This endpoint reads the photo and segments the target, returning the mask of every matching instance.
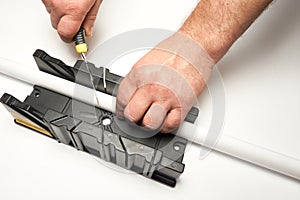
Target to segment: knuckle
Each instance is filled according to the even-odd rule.
[[[42,0],[42,2],[45,6],[48,10],[50,7],[50,1],[48,0]]]
[[[47,7],[51,8],[53,10],[61,9],[62,5],[62,1],[58,0],[53,0],[49,1],[45,1],[46,3],[44,4],[48,6]]]
[[[67,3],[66,7],[66,11],[69,15],[70,14],[76,15],[83,16],[87,13],[88,7],[88,3],[85,1],[69,1],[71,2]]]

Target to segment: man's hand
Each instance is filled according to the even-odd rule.
[[[203,49],[194,42],[188,42],[189,39],[182,35],[177,34],[164,41],[152,50],[136,63],[128,75],[122,81],[118,90],[116,112],[119,117],[125,118],[130,121],[150,129],[165,132],[171,132],[178,128],[188,112],[193,105],[204,88],[213,66],[213,61]]]
[[[118,116],[124,117],[131,121],[152,129],[156,129],[161,128],[161,132],[171,132],[178,127],[191,107],[203,90],[208,79],[213,66],[221,59],[231,46],[259,15],[269,4],[273,0],[201,0],[193,12],[185,22],[178,32],[173,36],[164,41],[142,58],[133,68],[121,83],[118,92],[116,109]]]
[[[92,36],[92,31],[97,14],[102,0],[42,0],[45,6],[51,17],[51,21],[52,25],[57,31],[63,41],[67,42],[71,42],[73,37],[78,31],[81,26],[85,29],[87,36]]]
[[[121,83],[118,91],[117,100],[117,115],[126,118],[131,121],[142,125],[151,129],[158,129],[162,128],[161,132],[170,132],[177,128],[205,86],[205,84],[209,77],[213,65],[219,61],[233,44],[269,4],[273,0],[201,0],[195,9],[180,29],[178,33],[164,41],[151,51],[139,61]],[[85,28],[88,36],[92,34],[92,29],[101,1],[102,0],[43,0],[48,12],[51,14],[51,21],[54,28],[56,28],[63,41],[70,42],[81,26]],[[179,33],[186,37],[178,37]]]

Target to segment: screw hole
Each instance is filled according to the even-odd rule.
[[[112,124],[112,119],[110,117],[106,116],[102,118],[102,124],[103,126],[107,126]]]
[[[174,147],[173,147],[175,151],[180,151],[180,149],[181,149],[179,145],[174,145]]]
[[[34,93],[34,97],[38,98],[40,95],[41,94],[37,91]]]
[[[141,152],[142,151],[144,150],[144,147],[141,145],[139,145],[138,148]]]

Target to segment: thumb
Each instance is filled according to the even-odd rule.
[[[72,40],[74,36],[78,31],[81,25],[82,21],[80,18],[74,18],[74,16],[70,15],[64,15],[60,20],[57,27],[57,31],[60,36],[62,40],[69,43],[73,41]]]
[[[98,13],[99,8],[102,2],[102,0],[96,0],[95,4],[93,6],[87,14],[84,20],[83,25],[84,30],[85,29],[87,37],[88,36],[92,36],[92,35],[94,24],[95,21]]]

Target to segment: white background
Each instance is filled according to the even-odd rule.
[[[202,161],[198,159],[200,147],[195,145],[189,147],[184,160],[186,167],[175,189],[170,188],[141,176],[118,172],[97,161],[87,154],[58,143],[34,132],[14,124],[12,118],[1,105],[0,110],[0,199],[100,199],[104,198],[143,199],[239,199],[300,199],[299,182],[227,156],[214,152]],[[223,133],[273,150],[300,159],[300,61],[300,0],[282,0],[276,2],[265,12],[233,47],[218,65],[222,74],[226,95],[226,116]],[[20,67],[37,68],[31,54],[39,48],[71,65],[78,59],[73,46],[62,42],[50,25],[50,19],[41,1],[35,0],[18,1],[14,0],[2,1],[0,8],[0,39],[1,43],[0,56],[21,63]],[[194,6],[196,0],[106,0],[102,5],[94,31],[94,36],[88,41],[91,50],[102,42],[120,33],[139,28],[159,28],[176,30]],[[31,92],[31,86],[0,75],[0,94],[7,92],[22,100]],[[200,101],[204,116],[210,112],[208,95],[204,94]],[[118,71],[116,65],[113,70]]]

